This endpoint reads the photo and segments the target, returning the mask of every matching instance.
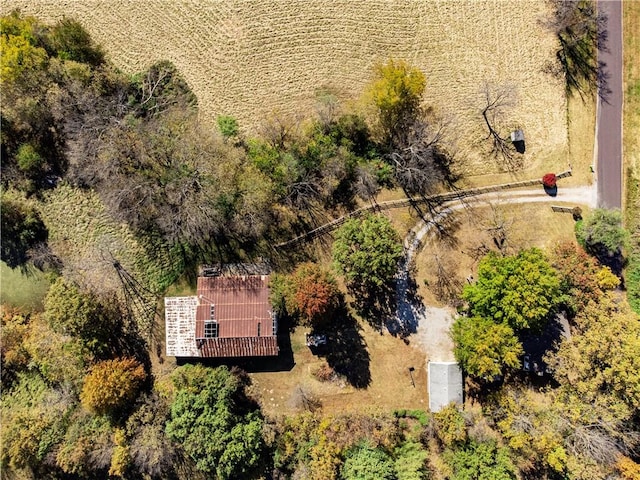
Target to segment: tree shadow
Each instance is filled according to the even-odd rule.
[[[395,284],[396,290],[396,308],[395,315],[389,318],[385,324],[387,329],[391,335],[405,339],[410,335],[417,332],[419,319],[424,317],[425,313],[425,307],[421,297],[418,293],[418,286],[404,257],[399,264],[399,274]]]
[[[322,352],[328,364],[337,373],[343,376],[353,386],[357,388],[366,388],[371,384],[370,359],[366,343],[361,334],[361,328],[356,319],[349,314],[347,309],[343,307],[336,314],[336,319],[332,329],[326,333],[327,343]]]
[[[541,331],[537,332],[529,331],[521,334],[520,338],[523,348],[524,354],[528,356],[530,373],[534,377],[538,377],[539,382],[545,383],[552,379],[547,373],[547,366],[544,359],[547,354],[556,352],[562,339],[570,336],[570,329],[568,321],[564,314],[560,313],[551,318]]]
[[[614,274],[619,277],[621,282],[619,286],[620,289],[625,289],[624,281],[624,277],[622,276],[622,272],[627,262],[620,249],[612,252],[605,245],[598,244],[587,249],[589,253],[596,257],[599,262],[604,266],[609,267]]]
[[[382,334],[386,323],[393,318],[396,312],[396,282],[392,281],[385,285],[379,286],[375,286],[363,287],[353,292],[355,299],[352,303],[352,307],[359,317],[366,321],[373,328]]]
[[[557,195],[558,190],[557,186],[550,187],[544,186],[543,187],[546,194],[552,197],[556,197]]]

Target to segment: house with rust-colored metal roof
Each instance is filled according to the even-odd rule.
[[[184,297],[165,297],[166,351],[167,356],[186,357],[245,357],[278,356],[277,333],[277,319],[269,301],[269,275],[239,275],[227,276],[199,277],[197,283],[197,295]]]

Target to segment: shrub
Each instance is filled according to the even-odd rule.
[[[239,128],[237,120],[233,116],[221,115],[216,118],[218,127],[223,137],[228,138],[236,136],[238,134]]]
[[[576,223],[576,236],[578,241],[585,249],[589,253],[599,258],[603,256],[612,256],[620,253],[629,244],[629,235],[622,225],[622,213],[618,210],[595,209],[586,217],[584,221]]]
[[[318,380],[322,382],[332,381],[336,379],[337,374],[333,368],[326,363],[324,363],[312,372],[312,375]]]
[[[455,405],[451,404],[434,414],[436,431],[438,438],[443,445],[450,448],[459,445],[463,444],[468,440],[466,422],[462,414]]]
[[[16,155],[16,158],[19,169],[26,172],[36,172],[42,167],[44,160],[40,154],[36,150],[33,145],[29,143],[25,143],[20,146]]]
[[[582,211],[581,207],[577,206],[575,206],[572,210],[572,214],[575,221],[578,221],[582,219]]]

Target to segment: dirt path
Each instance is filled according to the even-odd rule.
[[[450,328],[453,322],[455,310],[448,308],[439,308],[416,302],[410,297],[409,280],[409,269],[421,247],[423,238],[437,225],[439,220],[460,209],[490,200],[495,203],[509,203],[513,204],[532,203],[545,203],[549,205],[560,203],[578,204],[595,207],[597,203],[597,193],[595,185],[586,187],[559,188],[557,195],[553,197],[546,194],[539,189],[488,193],[466,200],[464,205],[461,201],[448,202],[435,217],[428,221],[421,221],[412,229],[404,240],[405,256],[400,265],[396,284],[397,306],[397,317],[400,324],[412,334],[409,338],[423,348],[428,360],[441,361],[454,361],[453,350],[453,343],[449,335]]]

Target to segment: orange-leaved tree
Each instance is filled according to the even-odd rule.
[[[280,314],[288,314],[298,319],[303,324],[309,326],[316,326],[329,320],[332,314],[339,305],[340,301],[340,292],[334,277],[328,270],[316,264],[308,262],[300,264],[290,275],[283,275],[277,274],[273,276],[270,284],[271,296],[271,302]]]
[[[86,376],[80,398],[82,404],[86,409],[99,414],[111,413],[123,407],[135,398],[146,377],[146,373],[142,365],[134,359],[127,358],[102,361],[94,365]]]
[[[336,282],[331,273],[316,264],[310,263],[303,263],[297,267],[292,276],[293,286],[293,294],[290,302],[293,311],[299,314],[303,322],[312,326],[327,320],[330,315],[338,305],[339,297],[339,291]]]

